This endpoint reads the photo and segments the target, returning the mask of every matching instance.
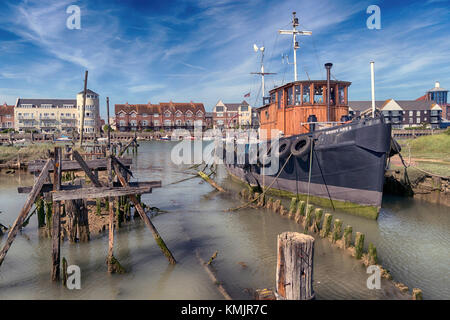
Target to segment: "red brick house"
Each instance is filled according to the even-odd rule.
[[[196,103],[192,102],[186,103],[164,102],[157,104],[115,104],[116,127],[120,131],[139,131],[147,129],[154,130],[159,130],[163,129],[167,131],[174,129],[184,129],[193,130],[196,124],[206,127],[206,123],[205,119],[206,113],[203,103]]]
[[[8,105],[5,103],[2,105],[0,105],[0,130],[13,129],[14,129],[14,105]]]

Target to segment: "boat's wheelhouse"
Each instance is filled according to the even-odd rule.
[[[296,81],[273,89],[269,92],[270,96],[265,98],[262,107],[258,108],[260,124],[260,129],[265,129],[270,139],[272,129],[279,130],[285,137],[308,132],[311,127],[306,123],[319,122],[326,125],[335,125],[341,122],[343,116],[348,116],[348,88],[352,82],[338,81],[330,81],[330,98],[328,104],[327,97],[327,80],[310,80],[306,81]]]

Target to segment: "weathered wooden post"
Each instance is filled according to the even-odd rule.
[[[317,233],[320,231],[320,224],[322,219],[323,213],[323,209],[319,208],[316,208],[315,210],[315,214],[313,227],[313,231]]]
[[[59,280],[60,276],[60,201],[54,201],[53,204],[52,229],[52,272],[51,276],[53,281]],[[62,151],[60,147],[55,147],[54,152],[54,172],[53,187],[53,191],[57,191],[61,189],[62,155]]]
[[[112,263],[113,261],[114,231],[114,203],[113,198],[109,198],[109,230],[108,255],[107,262],[108,268],[108,272],[111,273],[113,272],[113,267]],[[113,185],[112,170],[113,166],[112,165],[112,158],[108,155],[107,161],[108,183],[111,187]],[[118,201],[116,201],[117,206],[119,205]]]
[[[326,213],[324,217],[324,220],[322,228],[320,234],[321,237],[324,238],[328,237],[329,234],[331,229],[331,224],[333,216],[329,213]]]
[[[309,204],[306,207],[306,211],[305,215],[304,226],[305,230],[306,230],[310,227],[312,218],[312,214],[314,209],[314,206]]]
[[[352,226],[348,225],[347,226],[344,230],[343,239],[343,248],[346,249],[350,247],[351,246],[352,236]]]
[[[364,239],[365,237],[363,233],[357,232],[356,231],[355,246],[355,256],[357,259],[361,259],[363,253],[364,245]]]
[[[312,287],[313,275],[314,237],[294,232],[284,232],[278,236],[278,251],[277,260],[276,283],[276,289],[279,299],[294,300],[310,300],[314,298],[315,294]]]
[[[342,227],[342,223],[344,223],[339,219],[335,219],[334,224],[334,226],[332,234],[332,243],[336,243],[337,240],[341,238]]]
[[[291,201],[289,209],[289,218],[293,218],[295,214],[297,209],[297,205],[298,201],[297,198],[293,197],[292,199],[291,197]]]

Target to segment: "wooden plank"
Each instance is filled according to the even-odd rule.
[[[54,191],[49,193],[49,194],[53,201],[60,201],[80,199],[91,199],[109,197],[122,196],[126,196],[134,194],[140,194],[151,193],[152,188],[147,186],[141,187],[94,187],[82,188],[77,192],[71,191]]]
[[[106,158],[102,159],[97,159],[85,161],[87,165],[90,169],[96,169],[102,171],[107,170],[107,162]],[[62,160],[62,171],[72,171],[83,170],[77,161],[67,160]],[[45,163],[45,160],[36,160],[28,163],[28,172],[31,173],[41,172],[42,169]],[[121,162],[124,166],[128,168],[132,165],[132,158],[121,158]],[[54,170],[53,161],[48,171],[51,172]]]
[[[135,208],[138,212],[141,218],[150,230],[156,242],[168,260],[170,264],[176,264],[176,261],[172,254],[159,234],[159,233],[145,212],[134,194],[130,194],[129,197],[135,206]],[[114,170],[119,180],[123,187],[127,187],[128,183],[127,182],[120,171],[117,158],[112,156]]]
[[[108,197],[109,208],[109,212],[108,245],[108,260],[107,258],[108,266],[108,272],[111,273],[113,272],[113,268],[112,263],[113,259],[114,237],[114,204],[113,197]],[[112,159],[109,155],[107,159],[108,177],[108,185],[111,186],[113,185],[112,168]],[[118,207],[118,202],[116,199],[116,204]],[[109,109],[109,104],[108,107]],[[109,124],[109,119],[108,122]]]
[[[160,180],[156,181],[140,182],[129,182],[129,187],[142,187],[157,188],[161,188],[162,184]],[[75,191],[84,188],[80,180],[79,183],[74,185],[70,184],[62,184],[60,190],[63,191],[68,191],[70,190]],[[41,193],[45,193],[53,191],[53,184],[44,184],[41,189]],[[24,187],[17,187],[18,193],[28,193],[32,191],[33,186],[28,186]],[[118,182],[114,182],[113,185],[115,187],[120,187],[122,183]]]
[[[56,200],[53,204],[52,227],[52,271],[51,275],[52,281],[58,281],[60,277],[60,203]],[[55,156],[54,165],[55,168],[54,173],[54,178],[53,191],[59,191],[61,187],[61,179],[62,181],[61,173],[62,151],[60,147],[55,147],[54,152],[54,158]]]
[[[43,168],[32,190],[28,196],[26,201],[16,220],[15,221],[8,234],[8,237],[6,241],[4,246],[0,252],[0,267],[2,263],[23,222],[34,203],[36,199],[39,194],[43,184],[48,174],[49,169],[53,162],[51,159],[48,159]]]
[[[93,174],[91,170],[88,166],[84,160],[78,152],[74,150],[73,155],[75,159],[79,164],[82,169],[96,187],[101,187],[102,185],[98,178],[95,174]]]

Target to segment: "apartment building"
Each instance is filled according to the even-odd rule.
[[[17,132],[28,132],[35,131],[43,133],[70,133],[77,129],[78,119],[77,101],[74,99],[36,99],[18,98],[14,107],[14,127]]]
[[[100,132],[101,128],[101,124],[99,108],[99,95],[95,92],[87,88],[86,93],[85,112],[84,121],[84,125],[83,129],[85,133],[89,133]],[[81,129],[81,121],[84,91],[82,91],[77,94],[76,104],[77,112],[77,123],[78,133]]]

